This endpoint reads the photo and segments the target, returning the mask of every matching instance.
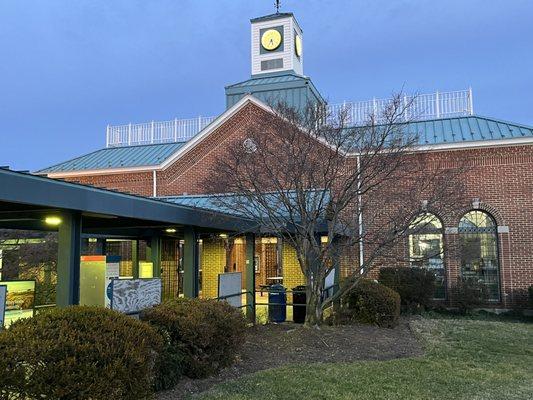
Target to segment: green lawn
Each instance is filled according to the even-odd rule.
[[[533,324],[456,319],[425,319],[411,323],[413,329],[425,344],[427,354],[423,357],[386,361],[372,361],[349,363],[296,365],[261,372],[217,386],[210,391],[198,396],[199,399],[410,399],[463,399],[474,400],[533,399]]]

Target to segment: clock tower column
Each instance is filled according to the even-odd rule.
[[[299,75],[303,75],[303,33],[293,14],[294,13],[276,13],[251,20],[251,74],[254,76],[261,74],[286,71],[295,73]]]

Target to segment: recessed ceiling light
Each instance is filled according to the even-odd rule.
[[[49,216],[45,218],[45,223],[48,225],[56,226],[62,223],[62,219],[56,216]]]

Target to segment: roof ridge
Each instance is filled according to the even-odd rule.
[[[478,115],[472,115],[467,117],[474,117],[483,119],[491,121],[498,123],[504,123],[502,124],[512,125],[520,127],[527,129],[533,130],[533,126],[509,121],[500,119],[499,118],[489,117]]]
[[[143,147],[153,146],[172,145],[179,143],[185,143],[189,140],[184,140],[182,141],[175,141],[163,143],[157,143],[137,144],[125,146],[106,147],[101,149],[102,150],[120,149],[122,148]]]

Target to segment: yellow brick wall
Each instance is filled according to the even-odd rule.
[[[210,240],[204,239],[202,243],[201,265],[202,269],[202,287],[201,298],[214,298],[218,296],[218,276],[220,273],[224,273],[224,268],[226,261],[226,251],[221,240]]]
[[[302,272],[299,263],[297,259],[296,250],[291,246],[286,243],[283,243],[282,257],[283,259],[283,285],[289,290],[299,285],[305,285],[305,277]]]

